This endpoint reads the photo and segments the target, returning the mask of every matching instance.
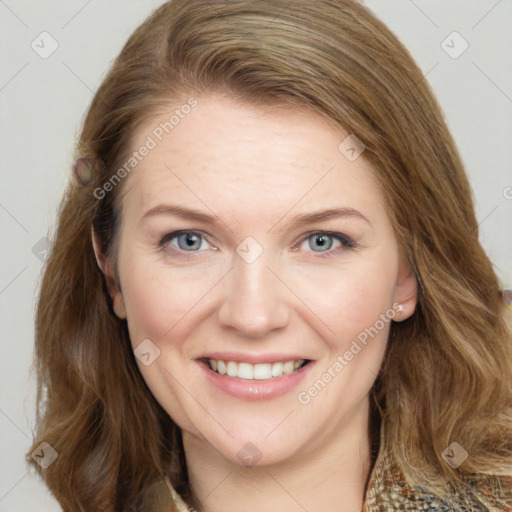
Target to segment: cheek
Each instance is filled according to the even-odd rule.
[[[186,340],[186,335],[193,327],[191,321],[194,311],[194,306],[205,292],[198,277],[195,284],[186,279],[180,278],[179,272],[173,272],[151,257],[126,254],[119,269],[123,291],[129,332],[132,345],[135,349],[145,338],[150,340],[161,350],[158,356],[148,367],[137,360],[138,369],[154,397],[180,427],[200,435],[187,413],[188,407],[183,401],[182,387],[173,375],[180,375],[178,368],[182,368],[182,358],[185,345],[181,340]],[[189,383],[195,378],[189,367],[186,379]],[[183,374],[178,380],[186,381]],[[172,343],[166,342],[172,339]]]
[[[375,254],[367,257],[360,255],[343,265],[321,268],[317,269],[306,277],[295,278],[294,286],[290,286],[308,309],[317,317],[317,321],[323,324],[322,332],[326,333],[329,338],[339,340],[346,340],[355,336],[364,329],[373,325],[377,319],[389,309],[396,277],[394,271],[396,263],[393,257],[384,258],[382,254]]]
[[[326,338],[341,340],[351,339],[372,324],[389,308],[396,276],[396,260],[392,247],[382,247],[377,250],[350,255],[345,261],[312,265],[308,267],[291,265],[274,269],[289,289],[281,297],[290,307],[303,312],[302,316],[318,326],[317,330],[323,332]],[[216,286],[223,286],[218,282],[225,269],[221,268],[205,268],[198,265],[183,266],[174,268],[161,262],[161,255],[140,254],[134,251],[125,253],[119,268],[128,323],[133,346],[146,338],[157,341],[172,330],[175,338],[192,321],[197,324],[200,316],[208,315],[215,306]],[[282,294],[282,289],[275,292]]]
[[[146,272],[138,272],[136,269],[123,284],[123,289],[125,306],[130,335],[133,345],[145,338],[156,340],[164,332],[172,327],[173,319],[171,315],[165,313],[175,311],[171,302],[171,294],[165,294],[165,286],[151,279],[147,279]]]
[[[157,273],[158,267],[148,258],[143,258],[133,253],[125,253],[119,268],[123,297],[131,340],[134,345],[146,338],[154,340],[161,336],[164,332],[172,327],[177,304],[180,304],[176,287],[171,288],[167,281],[165,273]]]
[[[127,254],[123,261],[123,266],[119,269],[129,330],[133,346],[146,338],[158,341],[172,330],[175,334],[181,330],[189,317],[193,317],[202,311],[207,298],[205,294],[212,288],[215,282],[213,272],[209,274],[202,271],[191,269],[173,269],[160,261],[156,261],[157,257],[148,257],[147,255]]]

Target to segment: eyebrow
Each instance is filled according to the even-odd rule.
[[[331,208],[313,212],[300,214],[294,217],[289,227],[290,231],[302,226],[337,218],[353,218],[360,219],[372,226],[370,220],[359,211],[350,207],[343,207],[339,208]],[[186,220],[215,225],[220,223],[219,216],[213,215],[197,210],[174,204],[160,204],[146,211],[141,218],[141,222],[147,218],[159,215],[168,215],[178,217]]]

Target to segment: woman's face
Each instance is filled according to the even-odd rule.
[[[416,282],[401,258],[380,189],[352,138],[339,148],[346,135],[315,114],[287,109],[257,110],[218,95],[198,99],[198,105],[158,141],[154,131],[169,115],[153,118],[136,132],[132,150],[155,144],[125,180],[118,258],[119,289],[113,293],[115,310],[120,317],[126,317],[139,368],[156,399],[180,427],[208,450],[221,454],[236,464],[280,462],[322,447],[345,429],[360,429],[362,420],[367,421],[368,393],[378,373],[385,350],[391,319],[402,320],[414,311]],[[396,303],[402,303],[405,311],[399,312]]]

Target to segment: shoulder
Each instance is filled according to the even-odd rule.
[[[512,512],[512,477],[501,477],[481,476],[469,483],[449,492],[446,497],[441,497],[406,480],[403,473],[393,461],[388,453],[381,453],[372,472],[366,491],[363,512],[389,512],[395,510],[407,510],[412,511],[423,510],[459,512]]]

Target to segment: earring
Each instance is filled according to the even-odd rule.
[[[405,308],[404,307],[402,304],[399,304],[397,308],[397,311],[401,313],[405,312]]]
[[[79,157],[74,162],[72,168],[75,179],[81,186],[88,187],[94,183],[104,172],[105,164],[97,157]]]

